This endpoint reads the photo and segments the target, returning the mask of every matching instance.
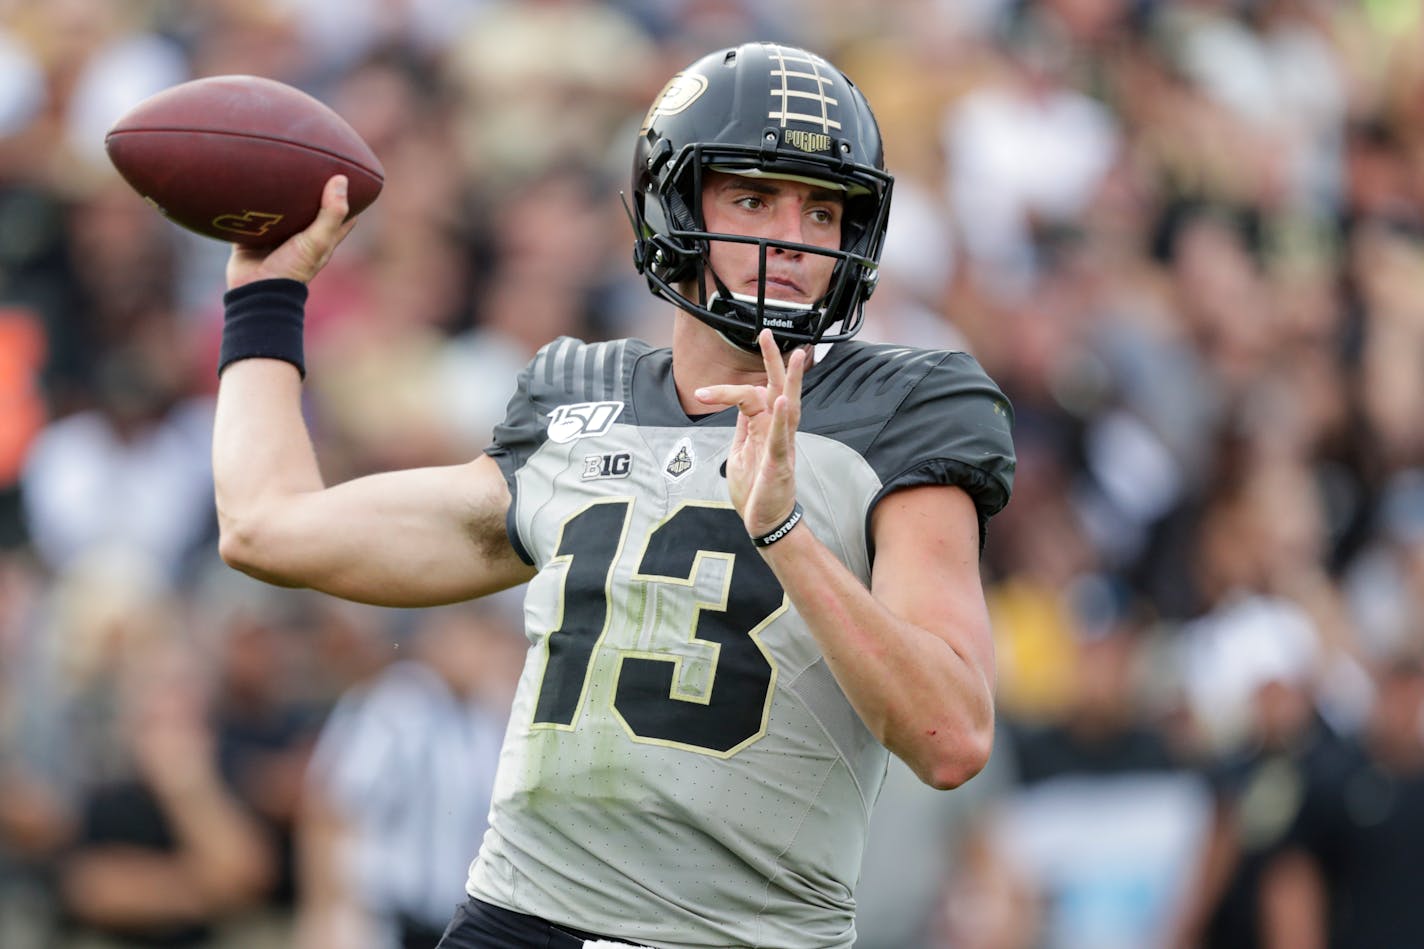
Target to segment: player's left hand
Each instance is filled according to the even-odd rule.
[[[770,330],[765,330],[757,337],[768,379],[765,385],[720,385],[697,389],[696,396],[705,403],[739,407],[735,436],[725,469],[731,499],[750,536],[761,536],[781,525],[791,513],[796,501],[795,462],[795,435],[799,424],[801,387],[808,356],[805,348],[796,349],[785,364]]]

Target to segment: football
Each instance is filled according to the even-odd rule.
[[[310,224],[318,213],[324,182],[336,173],[347,175],[350,215],[357,215],[375,200],[383,185],[384,169],[372,150],[343,118],[319,100],[287,84],[265,78],[233,75],[198,79],[166,89],[131,108],[108,132],[105,143],[108,156],[123,178],[146,200],[173,222],[207,237],[254,247],[275,246]]]

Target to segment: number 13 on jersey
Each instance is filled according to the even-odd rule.
[[[642,610],[630,611],[633,635],[648,625],[647,609],[654,609],[651,648],[634,650],[620,643],[612,707],[632,740],[676,747],[727,758],[764,735],[776,673],[775,665],[759,634],[788,607],[783,590],[748,538],[740,518],[728,503],[694,502],[681,505],[643,538],[628,592],[645,583]],[[564,563],[559,624],[547,637],[547,658],[533,719],[534,727],[575,728],[589,693],[589,679],[599,650],[608,648],[610,625],[626,613],[615,609],[613,579],[618,559],[625,549],[625,536],[635,501],[631,498],[613,498],[592,503],[565,521],[553,563]],[[704,689],[694,695],[681,686],[680,671],[692,645],[713,656]],[[690,622],[665,618],[657,608],[659,597],[683,587],[692,603]],[[720,589],[714,596],[699,598],[696,588],[701,570],[709,559],[723,561]]]

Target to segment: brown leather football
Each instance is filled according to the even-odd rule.
[[[358,214],[374,201],[383,186],[384,171],[376,155],[345,120],[317,99],[284,83],[259,77],[234,75],[204,78],[177,85],[148,98],[126,113],[106,135],[106,150],[125,181],[169,219],[186,228],[215,239],[257,247],[273,246],[306,227],[316,217],[325,181],[337,173],[347,175],[350,215]]]

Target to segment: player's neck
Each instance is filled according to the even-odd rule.
[[[696,389],[704,386],[724,384],[766,384],[766,375],[760,356],[733,346],[711,327],[684,311],[677,311],[672,343],[674,379],[682,407],[689,415],[706,414],[710,409],[693,395]]]

